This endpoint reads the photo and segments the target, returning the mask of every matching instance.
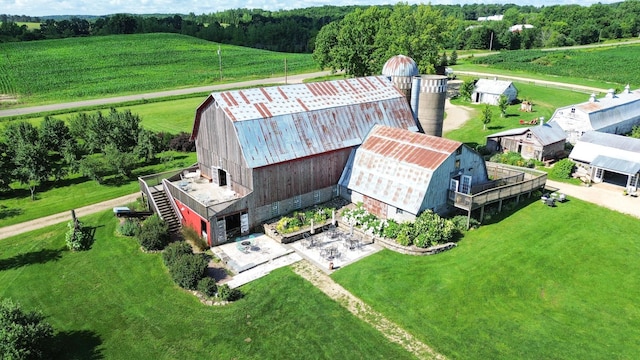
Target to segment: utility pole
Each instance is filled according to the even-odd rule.
[[[492,47],[493,37],[494,34],[493,31],[491,31],[490,44],[489,50],[492,51]]]
[[[222,68],[221,57],[221,53],[220,44],[218,47],[217,53],[219,60],[219,71],[220,81],[222,81]]]

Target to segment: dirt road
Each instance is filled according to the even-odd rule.
[[[0,239],[2,239],[55,224],[71,220],[71,213],[69,210],[64,212],[26,222],[0,228]],[[80,218],[80,217],[109,209],[118,206],[123,206],[135,201],[140,195],[140,193],[136,193],[103,202],[75,209],[76,216]]]
[[[96,99],[81,101],[55,104],[4,110],[0,110],[0,117],[13,116],[70,109],[92,106],[113,104],[131,101],[183,95],[188,94],[219,91],[226,89],[244,87],[256,86],[268,84],[286,84],[301,83],[304,79],[313,78],[329,75],[330,71],[322,71],[313,73],[290,75],[286,77],[278,77],[223,84],[189,88],[158,92]]]

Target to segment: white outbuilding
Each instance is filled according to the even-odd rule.
[[[630,91],[628,84],[622,93],[616,95],[613,89],[609,90],[603,98],[597,99],[593,93],[588,101],[583,103],[563,107],[556,109],[550,120],[551,123],[557,123],[567,135],[567,142],[574,143],[580,139],[583,134],[589,131],[595,131],[614,134],[624,134],[628,133],[632,130],[633,126],[640,125],[640,90]]]
[[[506,95],[509,104],[513,103],[517,97],[517,89],[511,81],[501,80],[493,78],[495,79],[479,79],[476,83],[470,100],[474,103],[482,103],[492,105],[498,105],[499,99],[501,95]]]

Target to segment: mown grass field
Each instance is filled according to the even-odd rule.
[[[0,227],[11,225],[27,221],[119,197],[140,191],[137,176],[152,174],[190,166],[196,162],[196,153],[165,152],[167,161],[141,167],[133,171],[134,178],[114,183],[101,184],[75,174],[66,179],[54,184],[44,184],[36,189],[36,200],[31,200],[28,187],[13,184],[11,193],[0,193]]]
[[[103,36],[9,43],[0,43],[0,93],[17,95],[22,105],[29,105],[77,100],[205,85],[266,77],[285,73],[285,58],[289,74],[318,70],[310,54],[297,54],[279,53],[221,44],[222,82],[220,78],[220,62],[217,54],[218,44],[186,36],[174,34],[137,34],[132,35]]]
[[[474,359],[634,359],[640,351],[640,343],[629,340],[640,338],[640,308],[636,305],[640,292],[639,264],[640,242],[636,234],[640,231],[639,220],[573,198],[552,209],[535,200],[522,209],[491,221],[467,234],[456,249],[436,256],[412,257],[388,251],[381,252],[337,271],[332,277],[373,307],[449,358]]]
[[[135,239],[115,236],[117,219],[109,211],[80,219],[88,226],[95,227],[95,243],[90,251],[73,253],[64,249],[66,223],[0,241],[0,298],[10,297],[27,309],[40,309],[58,332],[56,337],[62,348],[61,359],[324,359],[334,358],[355,359],[411,359],[411,355],[398,346],[387,342],[380,333],[358,319],[287,268],[275,271],[265,278],[242,288],[246,297],[229,306],[204,306],[194,296],[174,285],[162,262],[161,254],[142,254]]]
[[[467,107],[473,109],[472,116],[464,126],[459,129],[451,130],[444,134],[447,138],[463,142],[474,148],[478,145],[484,145],[486,141],[486,136],[514,128],[525,127],[530,125],[520,125],[519,120],[529,121],[537,118],[544,117],[545,121],[549,120],[556,108],[586,101],[589,95],[585,93],[533,85],[517,82],[513,82],[518,90],[518,99],[529,99],[533,105],[533,111],[529,113],[520,111],[520,104],[509,105],[505,117],[500,117],[498,106],[491,106],[493,116],[490,123],[483,129],[484,125],[482,121],[482,110],[485,104],[474,104],[458,99],[451,100],[453,104]]]

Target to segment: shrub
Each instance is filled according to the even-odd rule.
[[[413,229],[412,228],[412,224],[408,222],[403,222],[405,223],[400,224],[400,228],[397,235],[396,240],[397,243],[404,246],[408,246],[412,244],[412,239],[411,234]]]
[[[53,334],[53,327],[44,320],[44,316],[38,312],[26,312],[21,309],[19,305],[14,303],[9,299],[4,299],[0,304],[0,359],[44,359],[51,358],[50,354],[52,346]]]
[[[176,257],[169,268],[169,271],[175,283],[179,286],[186,289],[194,290],[199,282],[203,277],[208,264],[207,258],[201,254],[189,254]]]
[[[387,225],[384,230],[383,232],[383,236],[390,239],[396,239],[398,236],[400,229],[400,225],[397,221],[390,219],[391,220],[387,220]]]
[[[169,268],[174,264],[177,258],[184,255],[189,255],[193,254],[191,246],[187,243],[183,241],[177,241],[170,244],[163,250],[162,257],[165,265]]]
[[[191,135],[184,132],[181,133],[172,138],[169,142],[168,147],[171,150],[179,151],[184,152],[191,152],[195,151],[195,141],[191,141]]]
[[[75,226],[73,221],[68,222],[68,230],[65,236],[66,244],[69,249],[73,251],[81,251],[90,249],[93,241],[92,233],[88,229],[84,228],[81,222],[77,219],[77,226]]]
[[[156,214],[154,214],[146,219],[138,230],[136,236],[141,246],[147,250],[161,250],[169,243],[170,239],[168,231],[168,227],[164,221]]]
[[[238,290],[236,289],[232,289],[227,285],[229,284],[224,284],[218,287],[218,298],[224,301],[234,301],[239,299],[242,297],[242,293]]]
[[[186,240],[190,241],[201,251],[205,251],[210,248],[210,247],[206,239],[201,236],[196,230],[189,226],[183,226],[181,229],[181,233]]]
[[[457,231],[462,232],[467,231],[467,216],[463,215],[458,215],[454,217],[451,220],[454,226]],[[475,219],[473,218],[469,218],[469,228],[475,228],[479,227],[480,223]]]
[[[562,179],[568,179],[570,178],[575,166],[574,162],[572,160],[565,158],[555,163],[550,173],[553,178]]]
[[[212,297],[218,292],[218,287],[216,284],[216,280],[210,277],[203,277],[198,283],[197,287],[198,291],[199,291],[207,296]]]
[[[127,219],[118,225],[118,230],[117,228],[118,233],[124,236],[134,236],[138,230],[139,226],[140,226],[138,221],[133,219]]]

